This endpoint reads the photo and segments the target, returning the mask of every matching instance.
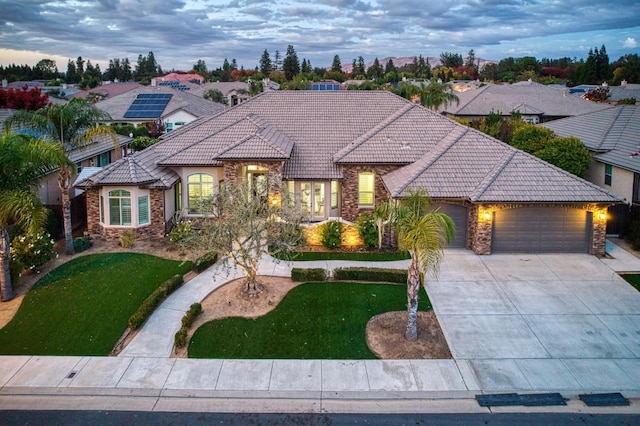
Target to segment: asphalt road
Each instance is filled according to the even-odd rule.
[[[0,412],[0,426],[25,425],[124,425],[128,426],[143,425],[226,425],[287,426],[291,425],[318,426],[339,426],[364,425],[368,426],[421,425],[473,426],[478,425],[510,426],[515,425],[561,425],[565,426],[580,425],[640,425],[640,414],[594,414],[572,413],[518,413],[482,414],[251,414],[221,413],[182,413],[107,411],[71,411],[61,410],[49,411],[45,410],[33,411],[6,410]]]

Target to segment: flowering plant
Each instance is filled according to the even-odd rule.
[[[56,255],[53,248],[54,241],[48,233],[40,232],[36,234],[32,233],[28,233],[15,237],[11,242],[10,254],[11,262],[15,264],[17,270],[22,270],[27,269],[32,271],[39,272],[39,268]]]

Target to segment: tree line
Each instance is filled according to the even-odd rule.
[[[398,82],[405,78],[410,79],[427,80],[434,77],[443,81],[478,79],[483,81],[510,82],[531,80],[546,83],[565,82],[570,86],[582,84],[603,84],[618,85],[623,81],[640,84],[640,59],[637,54],[627,54],[611,62],[604,46],[589,49],[586,59],[564,58],[509,57],[482,66],[473,49],[465,55],[453,52],[441,52],[438,66],[432,66],[423,55],[414,56],[413,62],[397,67],[390,58],[383,64],[376,57],[368,67],[362,55],[352,59],[350,72],[345,72],[339,55],[335,55],[330,67],[312,66],[311,61],[303,57],[301,62],[293,45],[288,45],[284,55],[277,49],[272,55],[266,48],[262,53],[255,69],[246,69],[233,58],[229,61],[226,57],[220,67],[209,69],[203,59],[199,59],[188,72],[201,75],[208,81],[240,81],[269,79],[292,88],[299,88],[311,81],[329,79],[343,82],[349,79],[358,80],[368,80],[377,85]],[[111,58],[106,69],[102,71],[99,65],[80,57],[68,61],[66,72],[60,72],[54,60],[43,59],[34,66],[12,64],[0,67],[0,78],[10,81],[45,80],[56,86],[63,83],[76,84],[83,88],[94,88],[102,81],[134,81],[149,85],[152,78],[163,74],[163,69],[157,62],[152,51],[145,55],[139,54],[134,67],[128,58]]]

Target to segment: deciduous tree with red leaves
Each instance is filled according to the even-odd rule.
[[[48,94],[42,92],[39,87],[33,87],[30,90],[26,84],[20,89],[11,88],[4,90],[0,90],[0,108],[4,108],[20,110],[29,110],[34,111],[44,107],[50,105]]]

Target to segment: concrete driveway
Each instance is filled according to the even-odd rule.
[[[612,379],[621,388],[638,386],[635,372],[640,366],[640,293],[621,279],[605,262],[593,256],[577,254],[519,255],[514,254],[479,256],[465,250],[448,250],[441,268],[439,279],[426,282],[427,290],[454,358],[471,366],[484,388],[517,388],[519,379],[532,386],[536,379],[544,377],[546,388],[553,387],[549,382],[557,379],[559,387],[573,387],[572,383],[597,379],[602,386]],[[483,384],[483,378],[492,382]]]

